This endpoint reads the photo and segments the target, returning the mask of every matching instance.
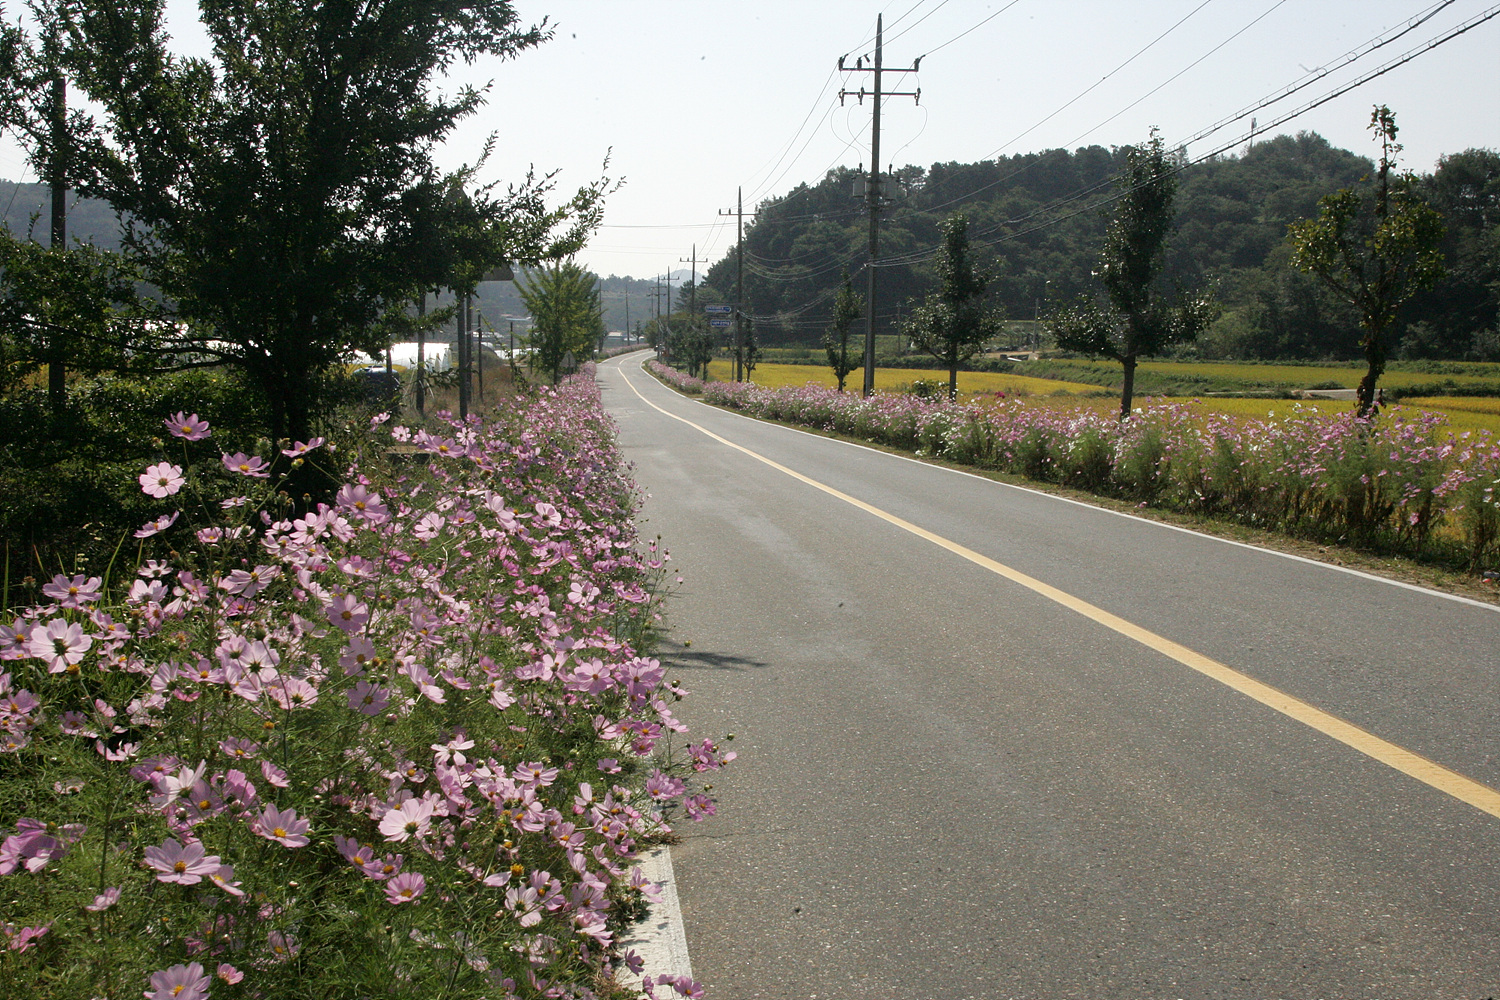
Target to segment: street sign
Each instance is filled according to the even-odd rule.
[[[730,315],[733,311],[733,307],[729,305],[711,305],[704,308],[705,313],[711,315]]]
[[[715,318],[708,321],[711,328],[727,328],[731,326],[731,322],[728,318],[724,319]]]

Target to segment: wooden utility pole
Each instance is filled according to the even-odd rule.
[[[417,347],[417,371],[415,385],[415,400],[419,414],[425,417],[425,393],[426,389],[425,358],[426,329],[425,322],[426,292],[425,288],[420,294],[418,304]]]
[[[461,420],[465,420],[468,414],[469,400],[469,387],[467,358],[469,342],[468,333],[469,316],[468,312],[469,304],[467,294],[460,294],[458,298],[458,314],[456,319],[455,351],[458,370],[459,407]]]
[[[880,160],[880,120],[881,100],[883,96],[912,96],[920,102],[920,88],[910,92],[882,92],[882,72],[905,74],[917,72],[921,61],[919,56],[910,68],[883,70],[883,16],[878,15],[873,65],[866,67],[862,55],[853,67],[845,67],[843,55],[837,60],[840,72],[873,72],[873,91],[866,92],[862,84],[858,91],[841,90],[839,96],[842,104],[846,96],[856,96],[861,104],[868,93],[872,98],[872,126],[871,167],[865,191],[869,215],[865,346],[863,395],[868,396],[873,393],[875,337],[874,330],[876,305],[879,215],[882,206]]]
[[[741,188],[737,188],[737,204],[734,210],[721,209],[718,214],[724,216],[732,214],[737,217],[736,268],[736,287],[734,311],[735,370],[734,381],[743,381],[743,360],[744,344],[741,314],[744,305],[743,286],[743,262],[744,254],[743,231],[743,220],[745,215]]]
[[[56,251],[66,250],[66,210],[68,159],[68,146],[66,120],[66,80],[59,69],[54,69],[51,82],[49,181],[51,197],[51,214],[50,247]],[[61,416],[66,404],[66,372],[63,341],[57,330],[48,333],[48,386],[49,408],[54,419]],[[56,66],[60,59],[60,44],[54,32],[47,47],[52,64]]]

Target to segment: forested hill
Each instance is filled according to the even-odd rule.
[[[29,235],[43,243],[49,242],[51,191],[46,184],[22,183],[0,180],[0,220],[14,234],[21,237]],[[106,202],[93,199],[81,198],[74,192],[68,198],[67,233],[70,243],[77,240],[109,249],[117,248],[120,241],[120,228],[116,215]]]
[[[1262,140],[1238,154],[1190,165],[1181,174],[1165,281],[1192,287],[1212,281],[1226,311],[1196,349],[1208,356],[1281,357],[1354,356],[1359,333],[1353,317],[1309,278],[1289,270],[1284,240],[1289,222],[1315,214],[1319,197],[1341,188],[1366,183],[1375,166],[1367,158],[1334,147],[1314,132]],[[898,168],[886,188],[889,206],[881,222],[877,327],[887,332],[908,304],[936,287],[929,258],[942,220],[955,211],[966,213],[977,252],[991,257],[997,272],[991,296],[1010,319],[1032,319],[1054,304],[1091,290],[1114,180],[1124,161],[1124,151],[1093,146],[1006,157],[973,164],[948,163]],[[746,233],[745,296],[763,343],[814,342],[828,324],[832,295],[845,269],[859,275],[866,257],[868,217],[855,191],[857,172],[839,168],[818,183],[763,202]],[[1403,351],[1411,356],[1488,357],[1500,350],[1494,282],[1500,279],[1500,248],[1494,227],[1500,220],[1500,153],[1473,150],[1447,158],[1422,188],[1448,219],[1449,278],[1443,287],[1410,304]],[[711,268],[704,281],[708,299],[733,300],[734,252]]]

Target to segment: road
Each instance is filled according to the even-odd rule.
[[[1486,998],[1500,993],[1500,614],[1495,609],[1144,521],[715,410],[672,393],[639,370],[640,354],[602,364],[598,377],[645,501],[643,533],[662,535],[685,582],[668,608],[673,631],[662,657],[693,693],[681,707],[697,734],[735,733],[739,758],[714,783],[720,811],[671,850],[694,972],[714,1000],[753,998]]]

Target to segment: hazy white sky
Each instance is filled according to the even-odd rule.
[[[922,89],[920,106],[909,97],[892,97],[882,105],[882,160],[888,165],[970,162],[997,155],[1142,141],[1154,124],[1174,146],[1302,82],[1311,84],[1255,114],[1261,127],[1499,8],[1492,0],[880,0],[515,0],[523,19],[550,18],[555,39],[509,63],[482,63],[463,71],[467,81],[494,81],[488,109],[462,129],[444,152],[450,166],[473,158],[491,130],[500,138],[484,177],[518,179],[532,163],[540,170],[559,169],[562,190],[596,177],[608,152],[611,176],[625,179],[581,262],[599,272],[646,277],[683,267],[696,242],[698,258],[721,258],[734,242],[733,218],[721,217],[743,185],[747,212],[761,199],[869,160],[870,102],[838,101],[839,88],[870,87],[870,73],[837,73],[836,58],[872,53],[876,14],[885,15],[884,66],[897,69],[924,55],[920,74],[885,75],[885,89]],[[1315,130],[1335,144],[1370,156],[1375,150],[1365,129],[1373,103],[1389,104],[1398,114],[1405,167],[1431,171],[1439,156],[1472,147],[1500,148],[1500,16],[1271,131]],[[1243,140],[1249,116],[1187,145],[1194,157]],[[194,2],[172,0],[173,29],[184,51],[195,51]],[[0,149],[0,177],[21,173],[19,153]],[[1350,58],[1429,14],[1406,34],[1354,60]]]

